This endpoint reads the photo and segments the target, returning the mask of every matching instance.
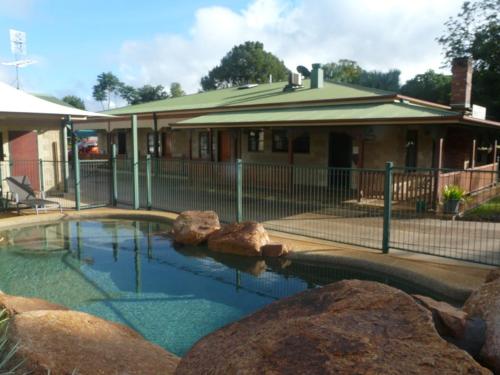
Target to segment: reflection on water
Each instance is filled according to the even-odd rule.
[[[174,246],[167,234],[171,227],[161,223],[102,220],[98,221],[66,221],[55,224],[13,229],[0,234],[5,238],[0,247],[0,289],[12,294],[39,297],[128,325],[141,333],[148,339],[179,355],[185,353],[195,341],[223,325],[238,319],[278,299],[337,280],[355,278],[377,280],[425,295],[429,292],[388,277],[340,267],[327,267],[279,259],[250,258],[210,252],[205,247]]]

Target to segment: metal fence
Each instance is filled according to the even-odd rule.
[[[367,169],[312,167],[244,162],[219,162],[146,158],[138,160],[138,186],[134,184],[134,167],[132,159],[90,160],[79,160],[77,174],[72,163],[49,161],[0,162],[2,179],[10,175],[29,175],[35,190],[45,191],[48,199],[60,201],[64,208],[76,208],[78,200],[80,208],[108,205],[121,205],[178,212],[191,209],[216,211],[222,221],[251,220],[262,222],[268,229],[385,250],[392,248],[500,266],[500,184],[497,164],[462,170],[413,169],[395,168],[389,162],[385,169]],[[458,214],[446,213],[441,189],[446,185],[458,185],[467,196]]]

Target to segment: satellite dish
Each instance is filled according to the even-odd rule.
[[[18,57],[21,56],[25,56],[27,53],[26,33],[18,30],[10,29],[9,32],[10,39],[11,51],[14,56],[14,61],[10,62],[4,62],[1,64],[8,66],[15,66],[16,70],[16,86],[19,90],[19,68],[25,67],[33,64],[37,61],[27,59],[19,60]]]

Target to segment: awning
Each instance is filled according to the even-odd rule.
[[[14,88],[4,83],[0,82],[0,114],[13,115],[36,115],[57,116],[74,116],[78,118],[109,117],[113,117],[113,116],[82,110],[75,108],[61,105],[41,99],[35,96]]]

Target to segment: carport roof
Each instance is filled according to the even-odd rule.
[[[0,82],[0,114],[15,115],[34,115],[48,117],[52,117],[73,116],[82,118],[93,117],[112,117],[108,115],[81,110],[70,106],[62,105],[48,101],[14,88],[4,83]]]
[[[401,102],[385,103],[349,104],[322,106],[295,108],[264,109],[249,111],[237,111],[208,114],[188,119],[172,124],[172,128],[184,128],[226,126],[240,126],[282,124],[286,125],[316,123],[329,123],[342,122],[349,123],[359,121],[363,122],[373,120],[399,120],[403,121],[412,119],[419,121],[426,119],[431,121],[445,119],[456,120],[460,117],[456,112]]]

